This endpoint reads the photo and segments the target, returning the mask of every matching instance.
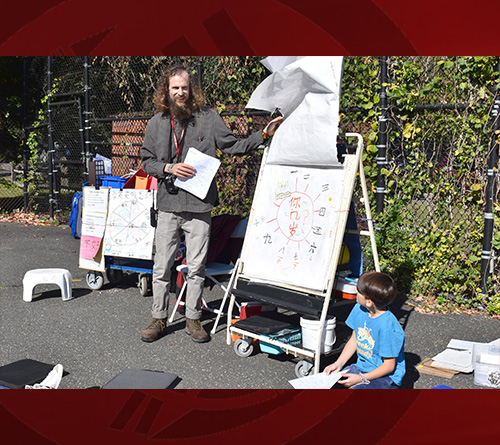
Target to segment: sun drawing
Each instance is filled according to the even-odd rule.
[[[321,239],[324,230],[323,225],[326,208],[322,205],[315,205],[323,193],[329,191],[329,184],[321,185],[322,191],[313,195],[308,193],[309,185],[309,175],[305,175],[303,190],[299,190],[299,180],[297,176],[293,190],[288,181],[280,181],[274,193],[274,206],[276,210],[275,217],[266,223],[276,225],[273,238],[282,238],[281,247],[278,252],[278,263],[288,249],[286,257],[290,255],[290,247],[293,247],[295,261],[300,261],[301,254],[308,254],[309,260],[318,247],[317,240]],[[301,250],[301,244],[305,243],[306,248]],[[326,201],[332,201],[330,196]],[[290,242],[295,244],[290,246]]]

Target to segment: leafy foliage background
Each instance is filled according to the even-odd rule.
[[[401,289],[414,299],[431,298],[435,308],[445,311],[455,307],[470,308],[485,308],[491,313],[500,313],[497,266],[493,263],[488,295],[484,296],[479,288],[487,162],[492,136],[492,109],[498,84],[497,57],[454,56],[450,57],[388,57],[387,91],[389,110],[387,165],[382,170],[387,188],[383,213],[376,214],[372,200],[381,268],[395,276]],[[252,116],[242,111],[252,92],[268,73],[260,63],[260,57],[225,57],[91,57],[91,75],[92,141],[110,141],[113,136],[112,117],[149,117],[154,112],[151,99],[163,67],[172,63],[187,63],[196,73],[200,67],[208,104],[222,113],[229,127],[240,137],[263,128],[268,118],[264,116]],[[376,57],[345,57],[341,100],[341,130],[361,132],[365,140],[364,168],[371,193],[375,194],[378,169],[376,164],[380,106],[380,59]],[[46,58],[30,57],[28,75],[27,114],[31,131],[26,135],[30,156],[30,209],[40,213],[46,211],[42,166],[48,143],[46,103],[47,93]],[[0,58],[0,77],[11,80],[0,94],[2,149],[0,162],[22,162],[22,64],[19,58]],[[221,202],[215,213],[248,214],[260,162],[260,152],[240,158],[222,157],[223,167],[218,178]],[[60,93],[84,90],[83,57],[54,57],[54,90]],[[500,204],[496,195],[494,201],[495,226],[493,247],[496,253],[500,247],[497,216]],[[62,134],[67,135],[72,113],[61,113],[58,119]],[[133,158],[131,145],[124,142],[119,156],[124,160]],[[365,270],[373,267],[369,247],[365,245]],[[365,226],[363,206],[356,204],[360,228]],[[78,142],[65,136],[62,144],[72,156],[72,144]],[[113,156],[110,147],[95,145],[94,150]],[[426,109],[425,105],[453,105],[441,110]],[[68,195],[73,194],[68,181]]]
[[[432,296],[436,307],[446,309],[458,305],[465,307],[486,307],[492,312],[499,312],[495,269],[490,285],[491,293],[488,297],[483,296],[480,287],[480,263],[484,223],[482,214],[485,202],[486,170],[492,132],[492,109],[498,83],[497,57],[457,57],[390,57],[388,66],[389,78],[386,87],[390,107],[388,165],[381,171],[386,179],[387,190],[384,212],[376,215],[377,241],[382,268],[397,277],[402,290],[415,297]],[[364,108],[367,112],[344,115],[343,125],[356,126],[360,121],[370,125],[365,130],[367,145],[364,164],[367,177],[371,179],[371,189],[375,194],[378,128],[377,113],[372,112],[378,103],[378,59],[367,57],[348,61],[344,78],[343,105]],[[426,105],[462,104],[461,106],[438,110],[424,109]],[[495,215],[494,248],[499,248],[498,219]],[[495,210],[498,210],[498,199],[495,195]]]

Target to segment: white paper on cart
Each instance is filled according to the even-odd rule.
[[[184,163],[192,166],[195,168],[196,172],[193,177],[187,179],[177,178],[174,183],[174,185],[191,193],[201,199],[205,198],[208,192],[210,186],[220,165],[220,161],[217,159],[205,154],[194,148],[190,147],[185,158]]]
[[[324,372],[291,380],[288,382],[296,389],[330,389],[342,376],[344,372],[338,372],[328,375]]]
[[[105,228],[106,224],[106,214],[92,213],[86,213],[82,218],[82,229],[81,234],[85,236],[90,236],[102,238],[104,237]]]
[[[86,187],[84,190],[84,204],[83,213],[99,213],[106,214],[108,209],[108,203],[109,189],[107,188],[96,189],[92,187]]]

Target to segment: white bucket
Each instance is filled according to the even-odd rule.
[[[300,317],[300,323],[302,330],[302,344],[303,348],[315,351],[317,346],[319,326],[320,322],[316,320],[310,320]],[[323,353],[331,351],[336,340],[336,335],[335,331],[336,323],[336,318],[326,319],[323,333],[321,353]]]

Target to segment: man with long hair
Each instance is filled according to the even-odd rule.
[[[271,120],[263,131],[254,133],[244,140],[238,140],[229,130],[217,112],[204,106],[204,95],[196,79],[185,66],[174,66],[167,69],[161,77],[154,99],[157,111],[148,123],[141,152],[143,168],[146,173],[158,178],[158,218],[156,230],[156,249],[153,273],[153,297],[152,314],[153,320],[142,334],[141,341],[152,342],[166,334],[167,326],[168,298],[170,284],[171,270],[180,241],[181,233],[185,234],[187,268],[187,290],[185,307],[186,331],[195,342],[208,342],[210,337],[201,324],[201,300],[205,278],[205,267],[210,235],[211,211],[217,200],[218,195],[215,178],[210,185],[207,195],[203,200],[174,185],[174,178],[188,179],[196,173],[194,167],[183,162],[188,148],[193,147],[209,156],[216,157],[216,148],[228,154],[244,154],[257,147],[274,134],[281,122],[281,117]]]

